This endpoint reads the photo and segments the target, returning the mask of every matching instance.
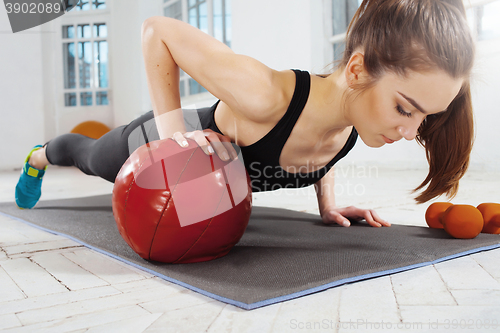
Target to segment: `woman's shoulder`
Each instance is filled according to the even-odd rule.
[[[266,88],[270,91],[263,92],[255,97],[260,99],[260,101],[255,101],[254,106],[250,109],[243,108],[235,111],[251,121],[262,123],[272,122],[275,118],[280,119],[283,114],[286,110],[292,98],[295,88],[295,73],[291,70],[281,70],[283,71],[272,70],[272,84]]]

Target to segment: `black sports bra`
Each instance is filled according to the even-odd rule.
[[[357,130],[353,127],[352,131],[344,146],[339,152],[328,164],[321,168],[309,173],[289,173],[280,166],[279,161],[281,152],[307,101],[310,90],[310,75],[307,71],[293,70],[296,75],[296,81],[295,90],[289,106],[285,114],[276,125],[273,129],[258,141],[248,146],[240,147],[246,169],[249,174],[251,181],[252,191],[256,192],[276,190],[280,188],[300,188],[309,186],[319,181],[333,166],[338,161],[345,156],[355,145],[358,135]],[[201,123],[203,129],[209,128],[221,134],[223,134],[215,123],[214,114],[219,101],[203,113],[199,111]]]

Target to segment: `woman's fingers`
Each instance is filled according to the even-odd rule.
[[[331,224],[336,223],[340,225],[345,227],[349,227],[350,223],[348,219],[347,219],[338,212],[333,210],[329,210],[323,217],[323,222],[326,224]]]
[[[181,147],[187,147],[188,145],[188,143],[184,136],[181,132],[175,132],[172,137]]]
[[[217,134],[213,132],[209,132],[211,133],[205,133],[206,138],[207,138],[217,154],[223,161],[228,161],[231,157],[233,155],[232,151],[234,151],[234,149],[231,144],[227,145],[225,141],[225,140],[221,142],[221,140]]]
[[[385,226],[389,227],[391,224],[388,222],[384,220],[373,210],[362,210],[361,208],[362,214],[362,215],[367,222],[372,226],[377,227]]]
[[[191,131],[193,138],[200,147],[206,153],[204,154],[210,155],[214,153],[215,152],[214,148],[210,145],[209,141],[206,139],[205,134],[201,131],[197,130],[192,132]]]
[[[366,221],[372,226],[377,227],[381,227],[382,225],[373,218],[372,213],[370,210],[365,210],[363,215]]]
[[[381,218],[380,217],[374,210],[370,210],[371,214],[375,221],[376,221],[382,225],[389,227],[391,226],[391,223]]]
[[[218,134],[212,131],[205,131],[195,130],[197,131],[187,132],[183,134],[180,132],[175,132],[172,138],[182,147],[188,147],[188,143],[186,139],[187,138],[194,140],[207,155],[211,155],[215,152],[222,160],[226,161],[237,158],[237,153],[231,143],[230,139],[224,136]]]

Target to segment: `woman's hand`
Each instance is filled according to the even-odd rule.
[[[370,226],[377,227],[386,226],[388,227],[392,224],[380,218],[378,214],[373,210],[367,209],[363,209],[351,206],[343,208],[333,207],[327,207],[321,210],[320,213],[324,224],[332,224],[336,223],[343,226],[348,227],[350,224],[348,218],[352,220],[359,221],[365,219]]]
[[[206,129],[202,131],[198,130],[184,133],[178,132],[174,132],[172,139],[176,141],[181,147],[186,148],[189,146],[188,142],[185,138],[193,139],[202,149],[207,155],[212,155],[215,151],[222,160],[227,161],[232,157],[233,160],[237,158],[237,153],[233,146],[232,146],[230,138],[219,133],[215,132],[210,129]]]

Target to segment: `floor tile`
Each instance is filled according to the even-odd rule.
[[[388,322],[397,322],[401,319],[398,314],[398,308],[392,287],[390,277],[385,276],[355,283],[340,287],[341,292],[340,301],[339,321],[344,322],[348,322],[362,320],[370,322],[377,322],[382,320]]]
[[[28,332],[48,332],[52,333],[67,332],[95,327],[97,329],[98,326],[117,322],[123,320],[127,320],[150,315],[152,315],[137,305],[132,305],[130,306],[126,306],[103,310],[96,309],[96,311],[71,315],[72,316],[61,317],[57,319],[41,318],[38,321],[27,324],[21,328],[18,328],[14,331],[19,333]]]
[[[489,306],[487,305],[496,306],[500,306],[500,290],[461,290],[455,289],[450,290],[458,305],[474,305]],[[500,317],[499,319],[499,330],[500,328]]]
[[[33,297],[64,292],[68,292],[68,289],[58,281],[44,269],[37,264],[26,258],[20,258],[0,262],[0,265],[7,273],[22,291],[29,297]]]
[[[500,249],[496,249],[494,250],[486,251],[471,255],[471,258],[475,260],[480,266],[492,276],[500,282],[500,265],[497,263],[500,263]],[[499,237],[500,239],[500,234]]]
[[[5,314],[12,314],[30,310],[48,308],[57,305],[63,305],[75,302],[78,302],[90,299],[98,299],[107,296],[120,294],[121,292],[114,288],[109,286],[102,286],[104,287],[99,287],[67,292],[35,297],[31,297],[26,299],[2,302],[0,302],[0,315]]]
[[[206,303],[193,306],[164,313],[143,332],[159,332],[163,333],[176,332],[206,332],[225,306],[226,305],[215,301],[214,302]]]
[[[500,306],[400,306],[401,315],[403,322],[414,323],[414,322],[425,323],[437,323],[441,325],[453,323],[453,321],[458,322],[463,321],[469,323],[477,321],[480,323],[491,323],[495,320],[498,320],[498,315],[500,312]]]
[[[6,253],[10,256],[23,253],[31,253],[43,251],[76,247],[81,247],[82,245],[72,240],[65,238],[60,239],[51,241],[45,241],[33,243],[20,244],[9,246],[4,246],[3,248]]]
[[[12,279],[5,271],[1,266],[0,269],[0,304],[10,301],[14,300],[25,299],[25,295]]]
[[[334,288],[305,296],[282,303],[273,324],[272,333],[287,332],[297,330],[308,325],[316,325],[324,329],[335,326],[335,324],[338,320],[340,297],[340,288]]]
[[[113,284],[113,287],[123,292],[143,290],[150,289],[158,288],[162,288],[165,286],[171,286],[175,284],[169,282],[157,277],[153,277],[155,278],[150,278],[122,283]]]
[[[247,311],[228,304],[213,321],[207,331],[207,333],[231,332],[258,333],[265,333],[272,332],[275,321],[277,318],[279,310],[283,303],[279,303]]]
[[[102,332],[111,333],[115,332],[118,333],[132,333],[143,332],[155,322],[162,314],[158,313],[153,314],[148,314],[132,318],[122,319],[121,320],[102,325],[92,327],[87,330],[86,333],[98,333]]]
[[[166,287],[161,289],[125,293],[92,299],[66,304],[57,305],[50,307],[24,311],[17,314],[23,325],[28,325],[39,322],[57,320],[78,315],[110,310],[115,308],[138,304],[157,299],[168,303],[168,298],[180,290]]]
[[[154,300],[142,302],[140,304],[142,307],[152,313],[167,312],[179,309],[191,307],[202,304],[209,303],[214,301],[213,299],[198,293],[191,291],[179,286],[175,286],[175,288],[178,288],[178,292],[172,294],[167,298],[154,298]],[[149,293],[151,290],[148,290]]]
[[[113,260],[100,254],[85,248],[85,249],[63,254],[63,256],[67,258],[81,267],[108,283],[115,284],[144,279],[145,275],[141,275],[125,266],[120,264]]]
[[[398,305],[456,305],[456,303],[452,295],[451,295],[441,277],[432,265],[403,272],[397,274],[391,275],[391,279]]]
[[[110,284],[86,270],[71,261],[59,253],[52,253],[37,253],[30,258],[44,268],[58,280],[71,290],[76,290],[107,285]]]
[[[473,259],[469,256],[467,256],[439,263],[434,265],[449,289],[481,289],[500,290],[500,283],[496,280],[487,272]],[[457,272],[461,272],[461,274],[457,274]]]
[[[8,329],[9,328],[20,327],[21,325],[20,321],[18,319],[15,315],[16,314],[8,314],[6,315],[0,315],[0,330]]]

